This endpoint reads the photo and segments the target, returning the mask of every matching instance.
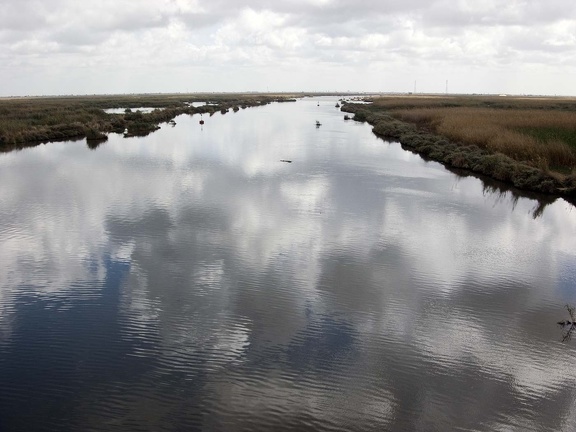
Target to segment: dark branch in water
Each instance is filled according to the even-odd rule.
[[[569,314],[571,319],[564,321],[559,321],[557,324],[564,328],[563,329],[562,342],[566,342],[570,340],[572,336],[572,334],[576,328],[575,310],[574,306],[566,305],[566,308]]]
[[[574,320],[575,322],[574,309],[575,311],[574,307],[572,307],[568,305],[566,305],[566,307],[573,322]]]

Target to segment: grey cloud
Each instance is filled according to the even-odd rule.
[[[45,3],[32,0],[13,1],[3,0],[0,4],[0,28],[13,31],[19,33],[34,30],[40,27],[47,25],[47,21],[46,16],[48,11],[48,7]]]
[[[150,91],[156,91],[161,79],[154,76],[152,68],[175,67],[210,67],[212,76],[236,66],[274,68],[289,63],[302,74],[325,65],[356,67],[380,62],[380,66],[414,64],[421,60],[435,63],[442,75],[450,74],[454,66],[475,67],[482,65],[497,82],[498,72],[492,67],[525,61],[531,64],[576,66],[571,58],[576,58],[576,29],[569,19],[576,15],[576,5],[563,0],[498,1],[399,0],[354,2],[341,0],[246,1],[217,0],[206,2],[179,0],[134,0],[81,3],[70,0],[0,0],[0,58],[4,66],[16,69],[22,64],[38,68],[50,67],[54,69],[97,61],[102,65],[114,63],[119,74],[134,66],[150,67],[148,76]],[[239,86],[246,86],[254,72],[247,71]],[[398,73],[397,81],[402,81],[405,73]],[[69,55],[56,60],[57,53]],[[533,86],[541,86],[537,81],[531,80]],[[558,83],[559,90],[567,85]],[[63,85],[70,80],[63,78]]]
[[[387,31],[386,27],[396,18],[402,16],[420,20],[423,26],[512,25],[529,25],[533,23],[552,22],[564,19],[573,13],[576,6],[557,0],[542,2],[535,1],[509,4],[505,7],[500,6],[469,8],[477,2],[463,2],[457,3],[440,0],[429,2],[420,0],[394,1],[374,1],[352,2],[341,0],[326,2],[285,1],[275,2],[256,0],[237,2],[218,0],[201,4],[198,10],[182,8],[174,1],[168,3],[168,7],[153,3],[141,5],[137,2],[125,3],[102,2],[76,8],[73,3],[65,0],[40,2],[29,0],[22,2],[10,2],[5,0],[1,8],[4,28],[31,30],[55,25],[60,17],[67,19],[59,23],[65,25],[77,19],[92,31],[104,31],[121,30],[128,31],[165,26],[172,21],[180,21],[188,25],[193,30],[199,26],[215,25],[236,18],[241,11],[249,8],[257,11],[266,10],[287,16],[288,24],[316,31],[326,29],[349,28],[351,23],[360,31],[370,32]]]

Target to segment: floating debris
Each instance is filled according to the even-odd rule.
[[[571,339],[573,333],[576,328],[576,319],[574,313],[576,308],[569,306],[571,305],[566,305],[566,308],[570,316],[570,320],[563,321],[559,321],[557,324],[563,327],[563,333],[562,342],[565,342]]]
[[[288,163],[292,163],[292,160],[286,160],[282,159],[284,160],[280,160],[280,162]]]

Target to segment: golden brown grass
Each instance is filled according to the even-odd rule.
[[[388,110],[404,108],[447,107],[468,107],[489,108],[512,109],[543,109],[566,110],[576,111],[576,99],[568,97],[510,97],[488,96],[463,95],[453,96],[438,96],[434,95],[428,96],[387,96],[374,98],[374,107],[384,108]]]
[[[429,128],[434,132],[453,141],[476,145],[494,152],[499,152],[519,161],[526,162],[543,169],[554,168],[564,171],[574,169],[576,165],[576,143],[576,112],[545,109],[516,109],[467,107],[437,107],[402,109],[394,109],[391,114],[398,119]]]
[[[547,194],[557,194],[574,203],[576,198],[576,99],[563,98],[527,99],[472,97],[387,97],[375,99],[372,105],[345,104],[341,110],[354,114],[354,120],[370,122],[375,134],[389,141],[399,141],[403,147],[419,154],[427,160],[435,160],[449,167],[467,170],[493,179],[511,184],[517,188]]]

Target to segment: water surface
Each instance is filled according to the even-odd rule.
[[[376,138],[368,125],[344,121],[332,97],[206,116],[200,127],[197,117],[182,116],[146,138],[112,137],[93,151],[83,142],[52,143],[0,156],[0,430],[70,431],[183,430],[305,430],[334,431],[373,430],[568,431],[576,429],[576,377],[574,342],[562,342],[562,330],[555,322],[569,318],[564,304],[576,304],[576,213],[563,199],[543,207],[538,201],[493,188],[472,177],[461,177],[400,147]]]
[[[143,107],[140,107],[136,108],[108,108],[103,110],[105,113],[110,114],[125,114],[127,109],[131,110],[129,112],[135,113],[139,111],[139,112],[144,113],[150,113],[156,110],[162,111],[165,108]]]

